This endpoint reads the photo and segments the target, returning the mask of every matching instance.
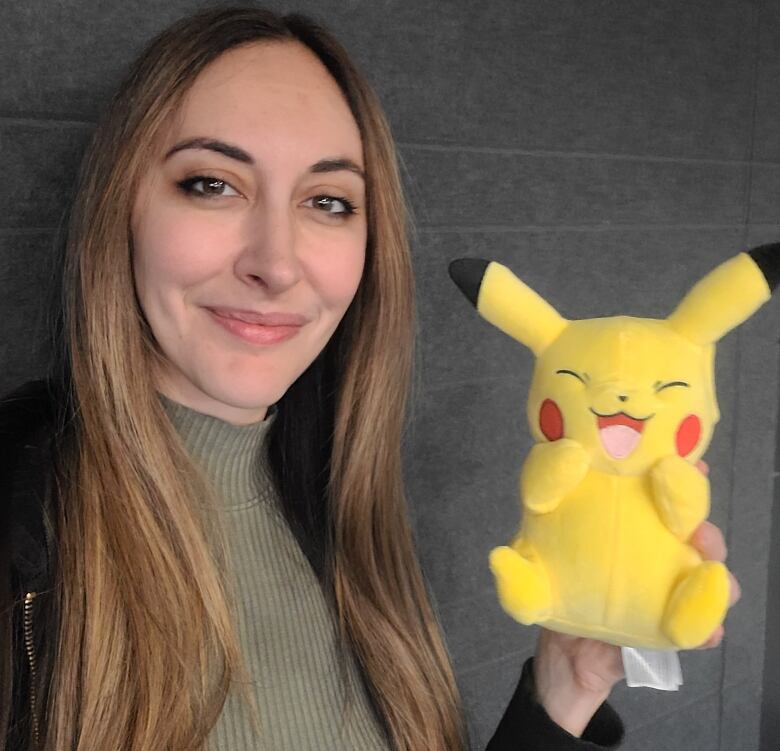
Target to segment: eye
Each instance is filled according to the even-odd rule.
[[[585,378],[584,378],[577,373],[571,370],[565,369],[556,370],[556,374],[565,374],[573,376],[582,382],[582,383],[587,385]],[[584,375],[587,377],[587,374]]]
[[[302,204],[305,206],[310,207],[331,215],[350,215],[355,213],[356,209],[355,205],[345,197],[340,197],[325,195],[318,195],[309,199]]]
[[[688,383],[680,381],[668,382],[670,383],[661,384],[660,382],[656,382],[654,386],[656,393],[658,393],[663,390],[667,388],[678,386],[687,388],[691,386]]]
[[[241,194],[225,181],[215,177],[206,175],[197,175],[181,181],[177,183],[178,187],[186,194],[204,198],[241,196]]]

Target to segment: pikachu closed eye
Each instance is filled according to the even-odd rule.
[[[707,449],[719,416],[714,383],[715,342],[766,303],[780,278],[780,244],[763,246],[728,259],[700,280],[665,320],[622,316],[568,321],[503,265],[478,259],[461,259],[450,263],[450,275],[483,318],[530,349],[536,357],[528,401],[528,419],[535,443],[521,468],[519,490],[523,509],[522,526],[509,545],[497,547],[489,554],[501,606],[517,621],[624,646],[666,650],[692,648],[703,644],[726,616],[729,591],[728,573],[722,562],[704,561],[687,540],[709,513],[709,482],[694,465]]]

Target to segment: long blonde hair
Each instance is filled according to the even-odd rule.
[[[189,459],[159,400],[153,373],[163,357],[135,297],[131,263],[130,209],[143,168],[150,163],[165,126],[200,71],[224,51],[240,45],[271,40],[303,43],[315,52],[342,89],[362,134],[366,170],[369,235],[364,276],[354,301],[326,349],[281,399],[269,443],[274,472],[286,515],[335,606],[342,645],[354,653],[391,746],[402,751],[455,751],[466,746],[460,701],[451,666],[415,554],[402,483],[400,448],[412,360],[413,292],[405,209],[390,131],[374,95],[339,43],[310,19],[245,6],[207,10],[177,22],[154,39],[131,68],[100,123],[83,162],[69,222],[62,268],[62,298],[53,379],[61,386],[61,423],[57,437],[58,577],[54,592],[60,617],[50,687],[40,694],[41,742],[46,751],[112,749],[147,751],[203,749],[233,681],[245,686],[247,678],[233,621],[234,600],[225,576],[230,563],[221,533],[206,532],[218,519],[207,520],[192,499],[215,492]]]

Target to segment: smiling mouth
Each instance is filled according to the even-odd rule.
[[[606,415],[601,415],[591,408],[590,411],[596,416],[599,435],[602,445],[609,456],[615,459],[624,459],[631,455],[638,445],[646,422],[653,416],[652,414],[643,418],[637,418],[622,412]]]
[[[266,346],[279,344],[297,335],[303,325],[266,325],[259,323],[251,323],[241,319],[222,316],[210,309],[206,309],[213,320],[233,335],[253,345]]]

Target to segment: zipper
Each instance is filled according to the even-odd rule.
[[[37,679],[37,664],[33,634],[33,623],[32,619],[33,601],[37,596],[38,592],[29,592],[25,594],[24,607],[24,635],[26,651],[31,675],[29,696],[32,726],[35,748],[39,748],[39,730],[37,713],[36,708],[37,703],[36,699]]]

